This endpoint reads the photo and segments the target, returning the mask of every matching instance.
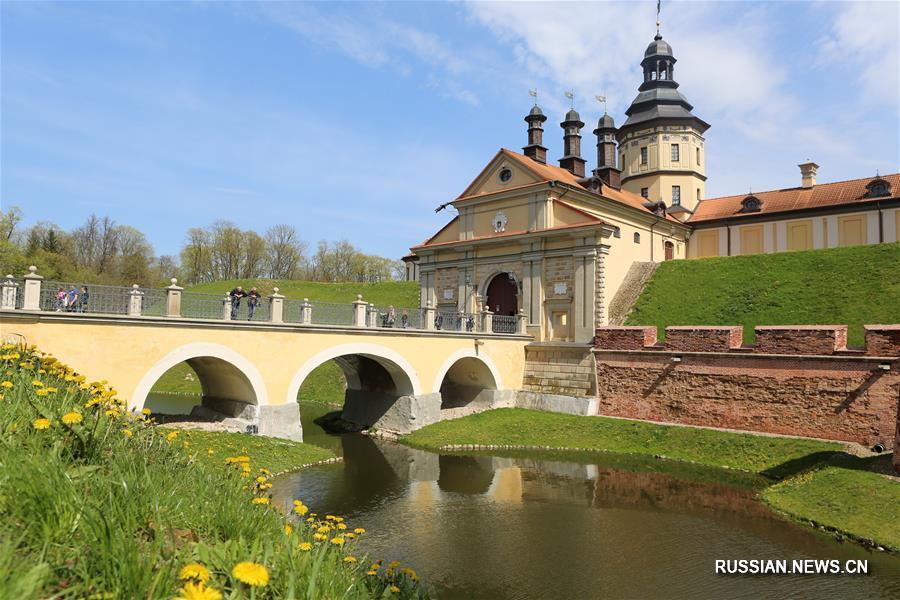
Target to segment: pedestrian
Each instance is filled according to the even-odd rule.
[[[247,293],[243,290],[242,286],[239,285],[228,293],[231,300],[231,320],[236,320],[237,318],[241,299],[247,296]]]
[[[67,312],[74,312],[77,306],[78,298],[79,297],[77,288],[72,284],[66,295],[66,300],[65,298]]]
[[[255,310],[258,305],[260,301],[261,297],[256,287],[252,287],[248,295],[248,321],[252,320]]]
[[[386,317],[386,327],[394,328],[395,323],[396,319],[396,315],[394,307],[392,305],[388,307],[388,311]]]
[[[79,294],[78,299],[77,312],[82,313],[86,313],[88,304],[90,295],[86,286],[82,286]]]
[[[67,295],[64,287],[60,287],[57,292],[55,298],[55,312],[62,312],[65,308],[65,303]]]
[[[408,311],[404,310],[401,316],[401,326],[404,330],[405,329],[409,327],[409,316]]]

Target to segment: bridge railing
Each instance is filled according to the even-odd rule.
[[[228,294],[186,292],[172,278],[172,285],[165,288],[153,288],[100,285],[52,280],[45,281],[32,266],[23,278],[8,276],[0,280],[0,311],[16,310],[62,312],[73,314],[102,314],[230,321],[231,320],[328,326],[503,334],[525,334],[525,315],[509,316],[440,311],[430,305],[422,308],[379,306],[366,302],[358,295],[355,302],[345,304],[304,300],[288,300],[278,293],[278,287],[268,298],[261,298],[251,311],[248,297],[234,304]]]

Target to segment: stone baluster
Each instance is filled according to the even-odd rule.
[[[29,273],[24,276],[25,281],[24,285],[23,310],[40,310],[41,282],[43,277],[36,273],[37,267],[33,265],[28,267]]]
[[[308,298],[304,298],[303,304],[301,305],[300,314],[300,325],[307,325],[311,324],[312,309],[312,305],[309,303]]]
[[[370,304],[367,310],[367,327],[372,328],[376,328],[378,325],[378,312],[377,308]]]
[[[222,314],[222,320],[231,320],[231,296],[226,293],[222,300],[223,307]]]
[[[283,308],[284,296],[279,293],[279,288],[274,286],[272,294],[268,296],[270,304],[270,322],[275,323],[283,323]]]
[[[360,327],[366,327],[366,310],[368,303],[364,301],[362,295],[359,294],[353,304],[353,326]]]
[[[139,288],[139,284],[133,284],[132,289],[129,294],[128,316],[141,316],[142,312],[142,305],[144,293]]]
[[[493,313],[486,306],[481,313],[480,326],[480,331],[486,333],[493,333]]]
[[[435,320],[436,312],[434,307],[430,301],[428,301],[423,309],[424,330],[435,330]]]
[[[11,274],[4,279],[2,286],[2,296],[0,296],[0,310],[15,310],[18,290],[18,282],[17,284]]]
[[[466,326],[466,313],[460,309],[457,314],[457,331],[465,331],[467,327]]]
[[[527,316],[524,309],[519,309],[517,316],[517,324],[516,333],[520,335],[527,335]]]
[[[183,288],[177,285],[177,278],[171,278],[171,285],[166,288],[167,293],[166,314],[167,317],[181,317],[181,303]]]

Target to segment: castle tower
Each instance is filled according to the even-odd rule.
[[[546,164],[546,158],[547,148],[542,146],[543,122],[548,119],[542,112],[539,106],[536,103],[524,120],[528,123],[528,145],[523,148],[523,154],[542,164]]]
[[[585,124],[580,120],[580,116],[574,109],[570,109],[567,113],[564,121],[560,124],[564,131],[564,156],[559,161],[559,166],[573,173],[576,177],[583,178],[585,174],[585,165],[586,161],[581,157],[581,139],[580,130]]]
[[[676,61],[671,46],[657,33],[645,52],[642,62],[644,81],[639,87],[639,93],[626,111],[628,118],[616,134],[622,171],[621,183],[624,189],[646,196],[651,201],[663,201],[674,216],[687,218],[705,194],[705,151],[703,134],[710,125],[691,113],[693,107],[678,89],[679,85],[674,78],[674,65]]]
[[[597,168],[593,170],[593,175],[601,180],[604,184],[617,189],[621,187],[621,171],[617,168],[616,137],[617,130],[612,117],[605,113],[599,120],[597,127],[593,132],[597,137]]]

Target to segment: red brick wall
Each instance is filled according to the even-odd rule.
[[[657,339],[657,330],[655,326],[602,326],[595,330],[594,346],[599,348],[627,350],[639,350],[655,344]]]
[[[900,356],[900,325],[865,325],[865,341],[867,354],[875,356]]]
[[[847,325],[834,326],[759,326],[755,328],[756,340],[756,351],[761,353],[784,354],[831,355],[837,351],[846,350],[847,332]]]
[[[665,329],[665,349],[673,351],[698,352],[727,351],[741,346],[742,340],[743,326],[672,326]]]

